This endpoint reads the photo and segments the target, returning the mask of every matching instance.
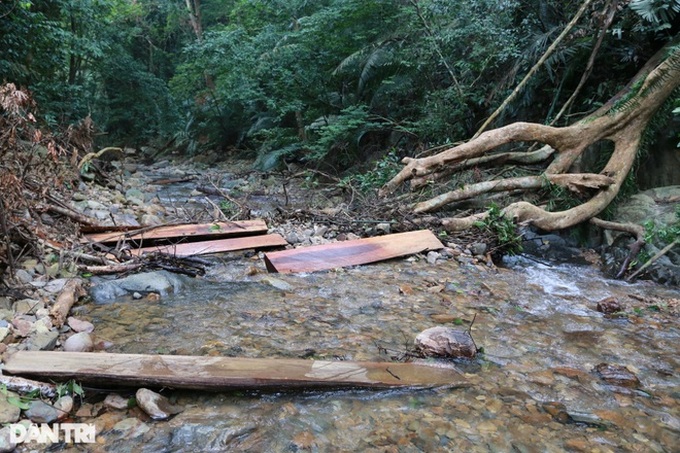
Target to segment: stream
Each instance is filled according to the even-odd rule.
[[[325,452],[537,452],[580,451],[615,452],[674,452],[680,443],[680,332],[677,315],[668,311],[665,302],[680,299],[680,290],[644,282],[632,284],[607,279],[593,266],[543,263],[520,257],[499,268],[441,260],[433,264],[419,256],[334,271],[303,274],[268,274],[259,255],[235,253],[211,257],[214,265],[204,278],[186,279],[178,292],[156,300],[121,298],[105,304],[87,304],[76,308],[78,317],[94,322],[97,336],[114,343],[108,352],[371,361],[385,361],[409,351],[418,332],[436,325],[470,328],[475,342],[484,352],[475,360],[455,364],[472,385],[461,389],[366,391],[318,391],[287,393],[209,393],[181,391],[163,392],[185,410],[168,421],[154,422],[134,410],[105,412],[94,419],[102,452],[178,452],[182,451]],[[593,369],[600,363],[627,366],[641,381],[639,389],[617,388],[600,379]],[[598,301],[611,296],[630,307],[624,316],[607,317],[594,309]]]

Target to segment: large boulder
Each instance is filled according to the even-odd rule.
[[[680,186],[669,186],[650,189],[632,196],[624,202],[618,205],[613,220],[617,222],[653,226],[657,230],[667,230],[673,226],[680,227]],[[609,231],[605,231],[604,235],[603,260],[603,271],[608,275],[613,276],[618,273],[624,260],[629,254],[629,245],[635,240],[628,235]],[[645,271],[642,275],[663,284],[674,285],[680,285],[680,246],[669,251]],[[644,250],[649,258],[658,253],[666,244],[656,239],[645,245]]]

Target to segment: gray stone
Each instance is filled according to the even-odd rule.
[[[33,277],[27,270],[23,269],[16,269],[15,272],[15,277],[22,283],[30,283],[33,279]]]
[[[70,352],[90,352],[94,350],[94,343],[90,334],[85,332],[81,332],[73,335],[65,341],[63,346],[65,351]]]
[[[0,342],[2,342],[9,334],[9,328],[5,326],[6,327],[0,327]]]
[[[150,214],[145,214],[141,216],[140,222],[141,224],[146,226],[153,225],[158,225],[163,223],[162,219],[156,215]]]
[[[30,419],[34,423],[51,423],[57,420],[60,412],[54,407],[40,400],[35,400],[30,403],[30,407],[23,414]]]
[[[416,349],[421,352],[424,356],[430,357],[451,358],[472,358],[476,356],[477,350],[473,341],[470,335],[467,331],[458,330],[448,327],[438,326],[427,329],[418,334],[415,340]]]
[[[51,331],[39,331],[32,334],[28,340],[27,345],[27,350],[43,350],[47,351],[55,349],[59,334],[55,329]]]
[[[15,314],[19,315],[26,314],[35,315],[38,310],[45,308],[44,303],[40,301],[32,299],[24,299],[16,301],[13,305],[13,309]]]
[[[14,314],[13,310],[9,309],[0,309],[0,320],[6,320],[8,321],[14,318]]]
[[[128,189],[125,193],[125,197],[128,202],[132,202],[139,201],[143,202],[145,198],[143,192],[138,189],[134,188],[130,188],[132,189]]]
[[[17,405],[11,404],[9,400],[10,398],[18,400],[19,395],[8,390],[6,395],[0,393],[0,424],[9,423],[14,423],[18,421],[20,416],[21,410]]]
[[[483,255],[486,253],[487,249],[487,244],[483,243],[474,243],[470,245],[470,250],[472,254],[476,256]]]
[[[126,277],[122,279],[112,280],[102,280],[91,288],[90,293],[94,301],[98,303],[103,303],[111,300],[117,297],[136,292],[144,293],[153,292],[158,293],[164,296],[170,293],[175,293],[179,291],[183,285],[182,279],[176,275],[166,271],[157,271],[137,274]]]
[[[15,450],[18,444],[11,442],[11,433],[9,427],[4,427],[0,429],[0,453],[7,453],[11,452]]]
[[[292,289],[292,286],[288,283],[282,280],[271,277],[266,277],[261,281],[268,284],[277,289],[284,291],[288,291]]]
[[[146,433],[151,429],[149,425],[136,418],[130,418],[124,419],[117,423],[113,426],[113,430],[123,433],[127,439],[130,439],[138,437]]]
[[[427,257],[426,258],[428,263],[431,264],[435,264],[438,258],[442,257],[441,256],[438,252],[434,251],[431,251],[427,253]]]
[[[140,388],[136,393],[136,398],[138,406],[154,420],[163,420],[167,419],[173,415],[182,412],[183,408],[172,404],[168,399],[161,395],[148,389]]]

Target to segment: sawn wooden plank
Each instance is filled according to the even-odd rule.
[[[354,388],[433,387],[464,387],[470,385],[461,374],[451,367],[409,363],[328,361],[294,359],[244,358],[197,356],[124,354],[44,351],[20,351],[10,355],[5,361],[3,373],[64,382],[72,379],[80,383],[96,386],[164,387],[209,390],[251,389],[276,390],[318,388]]]
[[[430,230],[421,230],[410,232],[393,234],[375,237],[293,249],[269,253],[265,254],[265,262],[267,269],[271,272],[287,273],[298,272],[309,272],[370,263],[427,251],[440,249],[444,246]]]
[[[257,219],[244,221],[207,223],[203,224],[190,224],[161,226],[149,229],[140,233],[124,233],[118,232],[91,234],[85,235],[83,242],[115,243],[120,240],[135,241],[168,239],[194,237],[210,238],[247,236],[267,233],[267,226],[264,220]]]
[[[182,243],[171,245],[155,246],[139,248],[130,250],[132,254],[137,256],[145,254],[158,252],[180,257],[208,254],[249,249],[259,249],[285,246],[289,244],[283,237],[278,234],[263,235],[232,238],[198,242]]]

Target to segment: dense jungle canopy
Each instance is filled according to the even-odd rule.
[[[431,200],[412,205],[415,212],[429,212],[448,203],[496,192],[543,191],[551,206],[516,205],[506,213],[549,230],[567,227],[596,216],[621,192],[633,190],[637,158],[649,149],[657,131],[667,129],[680,108],[678,92],[680,0],[320,0],[57,0],[29,1],[7,0],[0,3],[0,81],[29,90],[39,105],[38,122],[54,129],[91,118],[98,145],[124,147],[151,144],[193,155],[216,150],[226,157],[234,153],[251,157],[260,169],[271,170],[293,161],[337,174],[378,159],[385,170],[366,174],[357,181],[376,188],[392,179],[382,193],[393,192],[403,182],[412,178],[412,188],[429,187]],[[500,175],[484,173],[487,163],[515,163],[504,171],[501,186],[477,186]],[[478,137],[461,153],[455,145],[486,130],[507,125],[511,128]],[[600,145],[596,158],[581,162],[585,149]],[[455,188],[435,190],[431,182],[446,178]],[[568,219],[549,217],[545,211],[569,209]],[[470,169],[465,177],[451,178],[452,171]],[[409,164],[397,177],[399,157]],[[497,155],[484,155],[498,146]]]

